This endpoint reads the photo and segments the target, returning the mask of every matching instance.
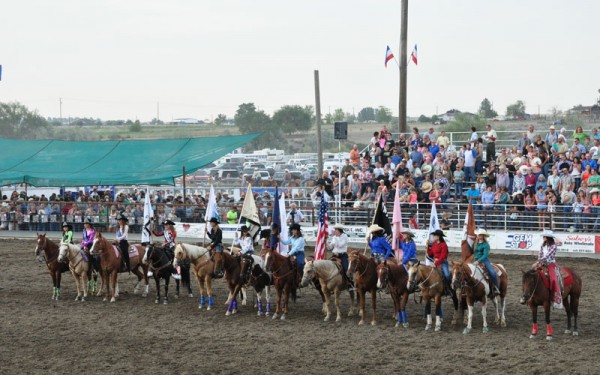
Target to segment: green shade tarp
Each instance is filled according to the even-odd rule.
[[[131,184],[174,184],[173,179],[182,175],[182,166],[190,173],[202,168],[260,135],[255,134],[201,138],[150,140],[104,141],[17,140],[0,138],[0,186],[25,182],[35,186],[124,185]]]

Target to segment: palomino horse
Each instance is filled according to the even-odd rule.
[[[75,301],[81,300],[82,302],[86,300],[88,293],[87,283],[88,281],[88,272],[90,268],[89,258],[79,246],[65,243],[60,243],[58,261],[62,263],[66,261],[76,283],[77,290],[77,294]]]
[[[203,247],[193,245],[184,243],[177,243],[175,250],[175,256],[173,262],[173,266],[176,267],[184,261],[184,260],[189,259],[193,268],[193,273],[198,283],[200,294],[199,309],[201,309],[207,305],[207,310],[211,310],[214,304],[212,293],[212,279],[214,263],[211,258],[210,250]],[[205,295],[205,284],[206,286],[206,293],[208,297],[208,301]]]
[[[292,264],[293,260],[291,258],[283,256],[271,249],[267,249],[264,253],[265,265],[265,270],[268,272],[272,272],[277,297],[276,302],[276,310],[272,319],[276,319],[281,313],[281,320],[285,320],[287,316],[289,297],[291,295],[294,302],[296,301],[297,275],[296,267]],[[282,314],[281,300],[282,294],[284,295],[283,308],[283,312]]]
[[[339,297],[342,290],[348,289],[348,284],[343,276],[341,268],[335,261],[327,260],[310,260],[305,263],[303,277],[301,283],[301,287],[306,287],[314,278],[318,278],[325,300],[324,305],[325,315],[324,322],[330,321],[331,312],[329,305],[331,292],[333,291],[337,315],[336,322],[341,322],[341,315],[339,303]],[[350,292],[351,306],[348,316],[354,315],[354,292]]]
[[[425,310],[427,314],[427,322],[425,330],[429,331],[432,327],[431,304],[431,300],[434,299],[436,316],[435,331],[441,331],[442,317],[442,297],[444,293],[444,287],[445,281],[442,272],[435,267],[422,265],[419,261],[411,265],[408,272],[408,278],[407,289],[412,289],[418,284],[421,289],[421,293],[422,297],[426,302]],[[450,293],[455,311],[451,325],[455,325],[457,320],[458,312],[458,300],[455,291],[451,290]]]
[[[258,316],[262,316],[263,308],[261,297],[261,294],[264,289],[266,307],[265,316],[270,315],[270,285],[273,285],[273,279],[264,269],[264,261],[262,257],[255,255],[246,254],[241,257],[240,264],[240,276],[242,285],[249,285],[254,288],[256,295],[256,302],[255,306],[258,310]]]
[[[405,328],[408,328],[409,326],[405,309],[408,301],[409,294],[413,292],[407,288],[408,277],[408,273],[402,264],[399,265],[391,261],[386,261],[383,263],[378,265],[376,269],[377,277],[377,289],[384,289],[389,286],[390,294],[394,302],[395,314],[397,320],[396,327],[401,325]]]
[[[226,252],[215,252],[213,256],[214,267],[213,270],[213,274],[217,275],[221,275],[224,273],[226,279],[229,292],[229,298],[228,307],[226,312],[226,316],[237,313],[237,297],[242,285],[240,274],[240,263],[238,258]]]
[[[376,325],[376,297],[377,285],[376,262],[374,258],[368,258],[361,254],[359,250],[352,250],[349,255],[349,264],[347,274],[348,278],[352,280],[352,275],[354,275],[354,282],[358,298],[360,320],[358,324],[360,325],[364,324],[364,320],[366,315],[365,310],[365,300],[367,291],[371,293],[372,307],[372,318],[371,325]]]
[[[100,254],[100,266],[103,285],[106,285],[106,289],[104,301],[108,300],[109,294],[111,298],[110,301],[114,303],[119,294],[117,279],[118,273],[126,272],[119,249],[114,245],[98,231],[96,231],[90,253],[93,254],[97,253]],[[148,267],[141,263],[145,249],[135,245],[130,247],[129,254],[131,271],[137,276],[138,280],[133,291],[137,292],[142,279],[145,281],[146,291],[148,287]]]
[[[537,315],[537,307],[541,305],[544,309],[547,328],[547,334],[546,339],[551,341],[553,332],[550,321],[550,306],[552,302],[550,288],[550,280],[542,269],[534,269],[523,273],[523,300],[530,308],[532,312],[533,327],[530,338],[535,338],[538,332]],[[567,314],[567,328],[564,334],[571,334],[578,337],[578,326],[577,321],[579,300],[582,289],[582,281],[579,275],[571,268],[561,267],[560,269],[564,284],[562,292],[563,303]],[[572,329],[571,322],[572,316],[574,319],[574,324]]]
[[[69,270],[69,264],[58,262],[59,251],[59,247],[53,242],[46,237],[46,234],[39,234],[38,232],[36,241],[35,256],[39,257],[42,251],[44,251],[45,259],[46,264],[53,282],[53,289],[52,300],[58,300],[61,292],[60,286],[61,284],[61,277],[63,273]]]
[[[151,244],[147,244],[144,256],[142,260],[143,264],[147,264],[149,269],[152,273],[156,286],[156,295],[155,302],[157,305],[160,301],[160,280],[164,279],[164,291],[163,304],[168,304],[168,289],[171,276],[175,271],[171,261],[162,246]]]

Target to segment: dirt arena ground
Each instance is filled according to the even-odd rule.
[[[33,259],[34,241],[1,240],[0,248],[0,374],[31,373],[129,373],[236,374],[262,373],[277,374],[338,374],[387,373],[408,371],[417,374],[480,373],[598,373],[596,356],[600,348],[599,303],[597,299],[600,285],[599,260],[561,258],[561,264],[575,267],[583,277],[584,291],[581,300],[579,337],[565,336],[566,316],[563,311],[552,314],[556,340],[547,343],[542,335],[535,340],[529,340],[530,316],[528,308],[518,304],[521,288],[519,272],[534,260],[530,256],[494,256],[495,260],[504,264],[510,274],[506,329],[491,325],[489,334],[482,334],[480,308],[475,309],[474,332],[468,336],[462,335],[462,327],[451,328],[447,318],[440,333],[426,332],[420,315],[422,307],[410,302],[408,308],[410,329],[396,329],[392,319],[393,305],[389,295],[378,295],[378,326],[357,326],[358,317],[346,318],[350,298],[343,296],[344,320],[339,324],[322,321],[320,298],[315,290],[302,290],[298,301],[293,304],[287,321],[256,317],[250,306],[242,307],[239,314],[226,318],[224,302],[226,294],[223,280],[216,281],[217,306],[213,311],[198,310],[197,286],[193,285],[195,298],[172,298],[170,305],[154,304],[154,286],[148,298],[133,294],[134,276],[119,277],[123,293],[115,304],[103,303],[100,296],[85,302],[75,302],[75,284],[70,274],[63,274],[62,301],[51,301],[51,281],[45,265]],[[446,299],[443,306],[447,315],[451,310],[451,301]]]

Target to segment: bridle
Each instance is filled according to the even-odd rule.
[[[389,275],[390,270],[388,265],[384,263],[383,267],[378,267],[377,272],[378,276],[378,280],[380,277],[380,273],[382,273],[385,278],[382,278],[381,284],[385,286],[384,287],[383,286],[384,290],[387,285],[388,287]],[[385,274],[384,272],[385,269]]]
[[[357,256],[351,257],[354,259],[350,259],[349,272],[352,273],[356,273],[358,265],[360,258],[360,254],[356,255]],[[368,269],[371,262],[368,258],[366,262],[367,263],[364,269],[358,276],[362,278],[365,275]]]
[[[409,285],[412,289],[414,286],[418,281],[418,280],[421,264],[419,263],[416,265],[417,269],[414,273],[414,280],[411,280],[410,273],[409,274]],[[428,275],[423,281],[419,283],[419,287],[423,289],[426,289],[434,287],[438,283],[435,283],[427,287],[423,285],[429,280],[429,279],[432,275],[434,271],[435,267],[431,267],[431,269]]]
[[[541,277],[539,274],[539,271],[536,270],[530,273],[533,277],[534,275],[535,281],[534,287],[531,293],[529,298],[526,300],[526,304],[529,304],[532,300],[535,295],[535,293],[539,284]],[[523,296],[525,297],[525,292],[524,290]],[[528,273],[524,274],[527,275],[527,274]]]
[[[293,272],[294,272],[293,266],[292,268],[291,266],[289,271],[282,275],[277,275],[282,268],[285,263],[286,262],[282,262],[282,263],[277,270],[274,270],[270,273],[272,273],[272,277],[277,280],[281,279],[287,276]],[[270,255],[269,256],[270,259],[274,259],[274,254],[275,254],[273,249],[269,250],[270,251],[274,253]],[[272,263],[275,260],[271,260]],[[265,269],[267,268],[265,263]]]
[[[59,252],[58,251],[55,258],[53,258],[49,259],[45,256],[49,250],[47,248],[47,238],[44,234],[44,237],[43,235],[44,241],[42,246],[38,245],[36,251],[37,249],[38,259],[41,254],[39,253],[42,251],[44,252],[44,256],[45,262],[47,266],[50,266],[50,264],[57,262],[58,256],[59,256]]]
[[[155,245],[151,244],[147,245],[151,250],[147,258],[151,260],[150,267],[151,269],[158,274],[161,270],[166,268],[170,266],[172,266],[165,252],[160,253],[160,258],[154,262],[153,258],[152,258],[156,250]],[[163,258],[167,258],[167,261],[161,267],[160,264],[163,259]],[[155,266],[156,263],[160,263],[158,267]]]

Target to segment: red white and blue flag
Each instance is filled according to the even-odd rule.
[[[327,212],[328,208],[328,204],[325,200],[324,193],[321,196],[321,201],[319,213],[319,219],[317,237],[315,246],[314,257],[315,260],[321,260],[325,258],[325,238],[328,231],[328,216]]]
[[[393,59],[394,59],[394,56],[389,46],[387,46],[386,52],[385,63],[385,67],[387,67],[388,62]]]
[[[414,48],[411,54],[411,58],[415,65],[418,65],[417,50],[417,45],[415,44]]]

